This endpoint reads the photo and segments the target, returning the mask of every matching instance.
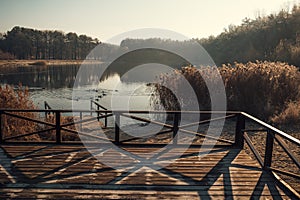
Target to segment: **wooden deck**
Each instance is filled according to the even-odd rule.
[[[9,145],[1,145],[0,152],[0,199],[101,199],[215,199],[291,199],[292,195],[287,189],[278,184],[273,177],[266,172],[262,171],[258,162],[254,160],[243,150],[226,147],[215,148],[199,160],[199,148],[190,148],[179,158],[172,161],[180,149],[176,148],[171,148],[157,155],[155,166],[159,166],[169,160],[171,164],[160,169],[145,166],[143,161],[139,163],[139,158],[148,158],[150,152],[158,149],[155,147],[123,147],[132,157],[133,168],[129,171],[130,165],[122,166],[122,162],[128,163],[128,159],[124,162],[122,153],[113,152],[107,148],[99,149],[99,153],[111,155],[111,162],[120,164],[114,169],[100,162],[89,153],[83,146],[77,145]]]

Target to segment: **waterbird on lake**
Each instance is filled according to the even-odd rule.
[[[80,98],[78,97],[76,98],[66,98],[66,99],[74,101],[79,101]]]

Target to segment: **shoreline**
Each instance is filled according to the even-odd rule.
[[[0,68],[3,67],[10,67],[29,66],[39,66],[58,65],[79,65],[83,63],[85,61],[83,60],[47,60],[49,59],[41,60],[43,59],[35,60],[19,60],[15,59],[17,60],[0,60]],[[86,64],[97,64],[102,63],[101,61],[97,60],[85,60]],[[34,63],[39,63],[37,62],[45,63],[41,65]]]

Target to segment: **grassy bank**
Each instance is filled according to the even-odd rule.
[[[0,67],[11,67],[26,66],[39,65],[43,66],[48,65],[78,65],[82,64],[84,60],[20,60],[14,59],[16,60],[0,60]],[[94,60],[90,60],[88,61],[84,61],[91,64],[98,63],[102,63],[99,61]]]

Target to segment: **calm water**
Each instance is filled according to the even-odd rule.
[[[149,109],[149,99],[150,95],[149,90],[145,83],[139,82],[121,82],[118,72],[108,73],[104,79],[92,85],[85,85],[79,89],[77,88],[73,89],[74,82],[80,65],[68,65],[66,66],[27,66],[15,68],[4,69],[0,70],[0,85],[7,84],[16,86],[20,83],[29,88],[31,97],[35,104],[40,108],[44,108],[44,101],[47,101],[53,109],[72,109],[72,101],[79,101],[83,103],[77,109],[85,109],[89,108],[91,98],[97,98],[100,103],[109,109],[113,106],[117,106],[121,109],[128,106],[132,109]],[[128,104],[117,104],[111,101],[112,97],[121,102],[125,99],[130,101]],[[73,90],[78,90],[73,97],[72,96]],[[88,70],[95,70],[92,65]]]

